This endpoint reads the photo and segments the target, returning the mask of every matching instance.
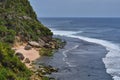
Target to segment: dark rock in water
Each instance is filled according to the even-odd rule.
[[[26,58],[25,61],[25,63],[30,63],[30,62],[29,58]]]
[[[90,77],[92,75],[87,75]]]
[[[27,47],[26,45],[24,49],[27,50],[29,50],[33,47],[29,45],[27,45]]]
[[[45,68],[39,68],[39,71],[42,72],[40,73],[44,75],[47,74],[47,70],[46,72]]]
[[[15,54],[20,60],[23,60],[25,58],[22,53],[18,52]]]
[[[49,78],[49,80],[55,80],[55,78],[51,78],[53,77]]]
[[[53,72],[58,72],[58,68],[50,68],[50,71]]]
[[[43,68],[44,66],[43,65],[39,65],[39,68]]]
[[[59,48],[63,48],[66,44],[67,42],[65,40],[61,40],[61,44],[60,44]]]
[[[57,44],[55,41],[52,41],[48,43],[52,46],[49,46],[53,49],[55,49]]]
[[[55,68],[49,65],[48,66],[40,65],[39,64],[39,69],[38,69],[41,74],[46,75],[47,74],[51,74],[53,72],[58,72],[58,68]]]

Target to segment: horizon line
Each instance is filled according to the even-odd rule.
[[[120,18],[120,17],[63,17],[65,16],[61,17],[57,16],[59,17],[36,17],[39,18]]]

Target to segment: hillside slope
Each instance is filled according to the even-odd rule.
[[[38,38],[45,36],[52,35],[52,33],[49,29],[45,27],[38,21],[35,13],[30,5],[29,1],[27,0],[0,0],[0,31],[1,29],[0,33],[0,37],[3,38],[0,40],[12,43],[14,41],[15,37],[15,36],[19,36],[20,37],[22,41],[34,40],[38,40]]]
[[[52,39],[52,34],[53,34],[49,29],[44,26],[38,21],[35,13],[30,5],[29,1],[27,0],[0,0],[0,80],[30,80],[30,75],[31,77],[32,73],[16,56],[14,56],[15,51],[11,49],[11,48],[16,41],[17,38],[15,37],[19,37],[19,41],[22,42],[35,41],[39,41],[39,39],[41,39],[45,42]]]

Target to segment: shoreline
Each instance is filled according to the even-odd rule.
[[[120,61],[118,57],[120,57],[119,52],[120,52],[120,48],[119,43],[117,43],[113,41],[113,42],[110,40],[98,38],[91,37],[79,35],[78,33],[82,33],[78,31],[77,32],[73,31],[56,30],[52,29],[52,30],[54,34],[68,37],[75,38],[86,41],[87,42],[99,45],[105,48],[105,50],[109,53],[106,53],[105,57],[102,58],[102,61],[105,65],[106,71],[108,75],[109,73],[112,77],[112,79],[116,80],[120,78],[119,75],[119,69],[118,71],[119,66],[117,65],[119,65],[119,61]],[[66,34],[63,33],[67,32],[66,33]],[[99,34],[96,35],[99,36]]]
[[[86,46],[84,45],[83,44],[88,44],[88,48],[92,49],[93,49],[93,51],[97,48],[96,47],[100,47],[101,48],[101,47],[104,49],[100,49],[100,51],[97,51],[100,53],[101,50],[103,50],[102,52],[102,54],[104,50],[105,51],[104,54],[100,55],[99,53],[98,55],[102,56],[101,60],[106,56],[104,55],[108,53],[106,52],[107,50],[102,47],[104,46],[100,45],[99,45],[95,43],[88,42],[84,40],[70,37],[59,37],[61,36],[57,37],[65,40],[69,43],[65,46],[69,46],[66,48],[65,48],[63,52],[62,51],[63,58],[61,57],[63,61],[62,64],[63,62],[64,67],[66,67],[65,71],[66,69],[69,73],[69,70],[73,69],[74,71],[74,69],[76,66],[77,65],[72,65],[67,59],[67,62],[65,58],[68,58],[69,55],[67,54],[66,53],[73,50],[79,48],[79,46],[81,51],[82,50],[83,53],[86,53],[86,52],[86,48],[84,52],[84,48],[81,47],[80,46],[82,43],[82,47],[83,46]],[[18,52],[22,53],[22,54],[24,57],[29,59],[30,61],[30,63],[26,63],[25,62],[25,58],[22,62],[26,65],[27,68],[31,69],[33,66],[31,63],[31,62],[35,61],[36,65],[35,63],[34,66],[34,68],[37,64],[38,63],[41,62],[43,57],[40,56],[39,51],[37,51],[33,46],[30,50],[26,50],[24,49],[27,44],[22,44],[24,45],[20,45],[13,48],[14,50],[15,48],[15,53],[19,53]],[[56,63],[54,65],[54,61],[53,63],[49,61],[51,61],[51,57],[49,57],[46,59],[48,60],[44,59],[49,62],[47,62],[47,63],[43,61],[43,63],[46,63],[47,65],[51,65],[53,66],[61,69],[60,67],[55,65]],[[85,73],[84,70],[86,71],[88,69],[86,68],[84,69],[85,68],[81,68],[83,69],[83,73],[81,71],[80,75],[81,73],[83,77],[85,74],[87,74],[86,76],[90,77],[91,75],[91,74]],[[80,63],[83,67],[83,65],[86,66],[87,64],[87,66],[92,63],[89,62],[89,64],[87,61],[86,65],[84,65],[84,63],[80,58],[80,62],[82,63]],[[106,69],[104,64],[100,62],[100,64],[98,64],[99,62],[97,64],[97,65],[101,65],[101,63],[103,68],[101,68],[105,71]],[[53,73],[52,77],[56,77],[57,72],[56,74]],[[91,47],[96,46],[95,48],[95,49],[90,47],[89,46],[89,45],[93,46]],[[104,74],[108,75],[110,76],[106,71]],[[60,53],[59,51],[54,54],[56,55],[58,53]],[[69,47],[72,46],[69,50],[68,48]],[[54,59],[54,57],[56,58],[56,56],[54,56],[52,58]],[[109,78],[109,80],[111,80],[113,79],[111,78]],[[86,79],[82,78],[82,79],[87,80],[87,77]],[[104,80],[108,80],[108,79],[102,79]],[[87,52],[87,53],[91,53],[92,52]],[[77,45],[73,45],[73,43],[75,44]],[[59,60],[57,63],[59,64]],[[87,49],[87,50],[88,51],[90,49]],[[79,42],[80,45],[78,45]],[[84,58],[82,57],[81,57],[82,59]],[[68,65],[68,67],[65,66]],[[94,69],[94,68],[95,67],[91,68]],[[60,79],[60,78],[61,77],[57,78]],[[60,56],[57,56],[57,58],[58,57]],[[91,80],[94,78],[90,79]],[[35,69],[37,69],[36,67]],[[65,80],[67,80],[66,78]],[[97,80],[99,80],[98,78]],[[77,40],[77,43],[76,42]],[[76,52],[75,53],[76,55]],[[37,63],[36,62],[37,60]],[[90,71],[91,73],[91,70]]]
[[[51,76],[61,80],[61,79],[64,80],[74,80],[72,79],[77,80],[95,80],[93,79],[98,80],[113,80],[111,75],[106,72],[105,64],[103,63],[102,58],[104,58],[107,53],[107,51],[104,46],[82,40],[81,39],[73,38],[60,36],[62,37],[58,36],[61,38],[65,39],[67,42],[67,44],[65,48],[60,50],[56,53],[55,53],[54,57],[50,58],[46,57],[43,58],[43,57],[38,60],[37,61],[37,62],[42,63],[46,63],[47,65],[51,65],[59,68],[60,69],[57,73],[53,73]],[[65,58],[64,60],[63,62],[63,58]],[[75,46],[80,45],[77,47]],[[65,51],[67,50],[68,52]],[[63,54],[64,51],[64,56]],[[72,49],[74,50],[71,50]],[[70,65],[72,66],[69,66]],[[71,77],[72,76],[74,77]]]

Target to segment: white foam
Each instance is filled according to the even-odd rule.
[[[116,80],[120,80],[120,77],[116,76],[114,76],[113,79]]]
[[[77,32],[73,31],[65,31],[53,29],[51,29],[54,34],[57,35],[66,36],[70,34],[74,34],[81,33],[84,31],[75,31]]]
[[[76,67],[76,65],[72,65],[71,63],[66,61],[65,63],[70,67]]]
[[[75,65],[72,65],[70,62],[66,61],[67,56],[68,58],[67,54],[68,52],[77,48],[78,46],[79,48],[79,45],[75,45],[75,46],[69,49],[62,52],[62,53],[64,57],[63,56],[63,61],[70,67],[75,67]]]
[[[102,46],[107,47],[105,48],[109,51],[105,58],[103,58],[103,62],[104,62],[106,68],[106,72],[110,74],[112,75],[110,76],[112,76],[114,80],[120,80],[120,46],[109,41],[103,40],[92,38],[85,37],[81,36],[76,36],[72,34],[75,34],[83,32],[81,31],[76,32],[70,31],[61,31],[53,30],[53,33],[56,35],[58,35],[70,37],[77,38],[90,42],[102,45]]]
[[[67,54],[66,53],[70,50],[66,50],[62,52],[65,58],[67,57]]]

